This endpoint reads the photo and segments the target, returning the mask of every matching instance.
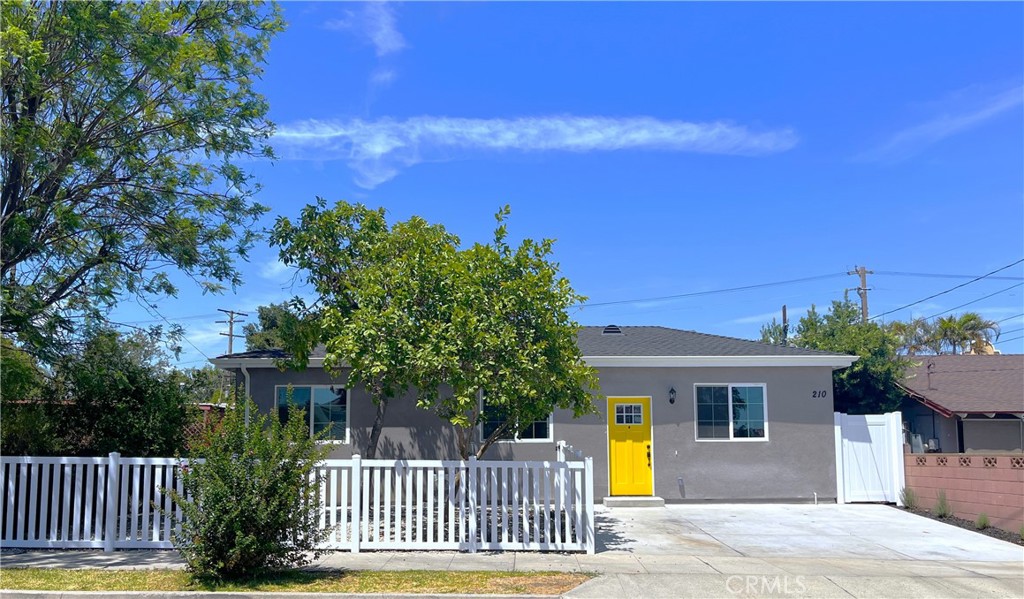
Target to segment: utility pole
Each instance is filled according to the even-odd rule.
[[[868,297],[867,276],[869,274],[874,274],[873,271],[868,271],[865,266],[860,266],[847,273],[849,275],[859,275],[860,279],[860,285],[857,289],[857,291],[861,301],[862,323],[866,323],[868,320]]]
[[[218,323],[223,323],[228,324],[228,333],[221,332],[218,334],[228,337],[228,354],[233,353],[233,339],[237,337],[241,338],[244,335],[234,335],[234,326],[236,322],[243,322],[245,318],[235,318],[239,316],[248,316],[247,313],[232,310],[222,309],[218,309],[218,310],[228,315],[228,320],[215,321]]]
[[[787,311],[787,306],[783,304],[782,309],[782,346],[788,346],[788,339],[789,325]]]

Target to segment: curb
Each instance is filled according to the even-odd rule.
[[[248,593],[201,591],[8,591],[0,588],[0,594],[6,599],[93,599],[99,597],[114,597],[120,599],[559,599],[553,595],[521,595],[435,594],[431,595],[411,593],[402,594],[362,593],[286,593],[270,592],[264,593],[254,592]]]

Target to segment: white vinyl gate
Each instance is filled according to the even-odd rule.
[[[905,484],[902,420],[900,411],[885,414],[871,415],[851,415],[839,413],[834,413],[837,487],[837,503],[872,502],[895,503],[902,506],[900,494]]]
[[[357,552],[361,549],[433,550],[522,550],[595,552],[592,458],[579,461],[403,460],[363,460],[356,456],[349,460],[326,460],[317,466],[321,481],[320,525],[330,531],[323,548]],[[124,458],[113,452],[108,458],[36,457],[0,457],[0,487],[5,493],[0,520],[0,542],[5,547],[135,549],[173,548],[172,535],[180,529],[181,511],[166,490],[183,491],[181,473],[188,461],[169,458]]]

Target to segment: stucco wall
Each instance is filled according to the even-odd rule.
[[[1021,452],[1024,447],[1024,421],[1018,418],[1010,419],[977,419],[967,418],[962,423],[963,428],[964,452],[976,452],[1007,451]]]
[[[654,491],[667,501],[708,500],[811,500],[817,492],[819,500],[834,500],[836,494],[832,384],[830,368],[777,367],[773,368],[606,368],[598,370],[603,395],[652,397]],[[700,383],[766,383],[768,441],[695,441],[694,385]],[[569,411],[555,412],[552,442],[496,443],[488,452],[487,459],[552,460],[555,456],[555,441],[564,440],[594,459],[596,496],[603,497],[609,492],[606,401],[597,402],[598,413],[574,419]],[[456,458],[454,429],[431,413],[417,409],[411,396],[391,401],[378,453],[381,458]],[[274,369],[251,369],[251,395],[263,412],[273,409],[275,384],[336,384],[322,369],[282,373]],[[365,391],[350,390],[350,423],[353,444],[336,446],[331,457],[345,458],[365,446],[374,417],[374,409]],[[677,403],[668,404],[668,390],[677,389]],[[827,389],[826,397],[812,397],[812,391]]]

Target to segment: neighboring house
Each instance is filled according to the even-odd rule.
[[[836,494],[832,371],[849,366],[857,357],[658,327],[582,327],[578,343],[586,362],[598,370],[602,399],[595,404],[599,413],[574,419],[570,411],[556,411],[547,419],[532,423],[518,437],[493,444],[486,459],[553,460],[557,441],[563,440],[594,459],[596,496],[659,496],[670,502],[690,500],[832,500]],[[303,406],[315,406],[309,418],[312,432],[330,427],[335,457],[347,457],[365,447],[375,413],[364,389],[344,389],[345,372],[335,379],[323,370],[323,349],[313,353],[307,371],[279,371],[273,361],[284,356],[277,350],[235,353],[210,360],[215,366],[234,372],[261,411],[270,412],[285,408],[289,397]],[[390,401],[377,457],[400,459],[456,458],[454,429],[432,413],[416,408],[412,394]]]
[[[913,363],[900,385],[911,396],[903,405],[904,422],[908,432],[921,436],[922,444],[927,450],[929,439],[936,439],[938,445],[930,450],[949,452],[1024,451],[1024,355],[939,355],[935,356],[911,356]]]

